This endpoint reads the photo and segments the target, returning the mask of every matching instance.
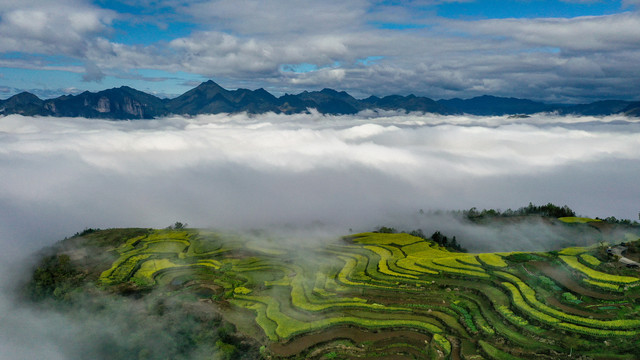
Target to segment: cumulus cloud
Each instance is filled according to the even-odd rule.
[[[624,13],[614,15],[581,17],[568,19],[564,18],[532,19],[510,19],[488,20],[466,23],[461,27],[468,27],[474,31],[486,34],[511,37],[523,43],[536,46],[555,47],[565,51],[586,51],[590,52],[609,51],[620,51],[630,49],[636,49],[640,39],[640,14],[634,13]]]
[[[105,75],[102,71],[95,63],[88,61],[85,65],[86,70],[82,77],[83,81],[88,82],[99,82],[103,80],[105,76]]]
[[[0,52],[22,52],[53,55],[82,56],[91,38],[107,33],[110,25],[117,14],[110,11],[102,9],[82,0],[69,0],[52,2],[37,0],[14,2],[9,1],[3,2],[0,12]]]
[[[303,7],[289,0],[264,2],[247,0],[241,2],[224,0],[178,3],[171,1],[138,2],[135,6],[147,8],[143,15],[117,13],[80,0],[68,0],[54,4],[32,0],[28,3],[9,3],[2,7],[0,26],[0,52],[21,51],[24,57],[1,59],[5,66],[35,69],[54,69],[77,72],[91,78],[77,62],[95,63],[106,76],[118,76],[136,69],[151,69],[172,72],[186,72],[212,78],[230,87],[269,88],[278,93],[333,87],[360,96],[415,93],[433,98],[471,97],[485,94],[521,97],[550,102],[584,102],[613,98],[635,100],[640,73],[634,65],[640,53],[639,15],[634,11],[610,15],[569,18],[454,20],[437,17],[437,5],[446,1],[381,2],[375,1],[307,1]],[[157,22],[193,24],[193,31],[153,43],[124,44],[110,39],[116,26],[115,19],[134,27],[143,24],[158,26]],[[48,58],[27,56],[27,53],[71,57],[66,66]],[[302,64],[311,65],[307,72],[292,72],[287,69]],[[164,9],[154,17],[147,15],[150,8]]]
[[[283,0],[267,2],[255,0],[243,0],[239,1],[227,0],[216,0],[193,3],[177,9],[192,16],[198,21],[204,23],[216,22],[218,27],[230,30],[236,33],[254,36],[262,34],[283,34],[287,35],[296,34],[340,33],[345,31],[357,29],[366,19],[366,12],[370,5],[369,1],[357,0],[347,2],[335,0],[305,2],[304,6],[294,0]]]

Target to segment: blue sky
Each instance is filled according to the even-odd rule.
[[[364,0],[343,1],[251,0],[199,0],[195,1],[151,0],[90,1],[86,0],[25,0],[20,2],[0,0],[0,99],[24,91],[31,91],[44,99],[87,90],[94,91],[125,85],[165,97],[177,96],[204,80],[212,79],[227,88],[264,88],[277,95],[331,87],[360,97],[411,93],[437,99],[458,97],[467,98],[484,94],[521,97],[550,102],[584,102],[603,99],[640,100],[640,71],[635,64],[640,57],[640,1],[556,0],[463,1],[447,0],[386,1]]]

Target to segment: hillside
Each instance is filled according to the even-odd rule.
[[[269,238],[258,233],[241,234],[189,229],[179,226],[162,230],[144,229],[87,230],[48,249],[25,292],[32,301],[54,301],[71,313],[88,306],[96,309],[96,299],[107,297],[121,305],[107,309],[126,312],[133,306],[140,309],[134,316],[141,325],[130,325],[138,339],[160,335],[143,327],[150,323],[182,347],[151,347],[143,340],[111,344],[108,359],[128,359],[143,353],[145,359],[176,358],[194,359],[209,358],[214,354],[225,359],[256,358],[343,359],[554,359],[580,356],[584,359],[633,359],[640,349],[640,271],[618,260],[618,252],[631,261],[639,261],[640,242],[636,228],[628,227],[626,247],[613,251],[604,243],[586,247],[574,247],[552,252],[470,253],[451,252],[427,238],[401,233],[357,233],[325,244]],[[567,217],[549,220],[552,226],[579,228],[599,221],[586,218]],[[190,320],[177,331],[174,327],[180,316]]]

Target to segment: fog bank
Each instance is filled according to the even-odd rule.
[[[7,253],[30,251],[87,227],[166,226],[180,220],[196,227],[240,228],[321,223],[338,232],[366,230],[421,209],[516,208],[532,202],[566,204],[582,215],[636,219],[638,211],[640,159],[640,121],[621,117],[598,118],[539,115],[529,118],[445,116],[365,113],[354,116],[324,116],[314,113],[307,115],[215,115],[192,118],[175,117],[149,121],[125,121],[9,116],[0,119],[0,212],[0,235]]]

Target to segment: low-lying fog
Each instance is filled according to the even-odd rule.
[[[483,208],[515,209],[529,203],[567,205],[581,215],[635,219],[640,209],[640,120],[616,116],[607,118],[536,116],[528,118],[446,116],[366,113],[355,116],[290,115],[174,117],[150,121],[107,121],[103,120],[9,116],[0,119],[0,285],[3,295],[19,274],[17,263],[33,251],[86,228],[135,227],[165,227],[179,220],[194,227],[291,229],[300,242],[309,228],[315,237],[341,235],[385,225],[407,230],[423,228],[427,234],[439,229],[446,235],[456,235],[463,245],[474,250],[540,250],[553,245],[554,236],[538,224],[495,230],[464,227],[448,216],[421,215],[419,211]],[[77,323],[15,307],[4,296],[0,301],[0,337],[1,359],[26,359],[45,356],[50,359],[64,359],[70,352],[60,345],[60,335],[87,333]],[[66,332],[55,331],[63,324]]]

